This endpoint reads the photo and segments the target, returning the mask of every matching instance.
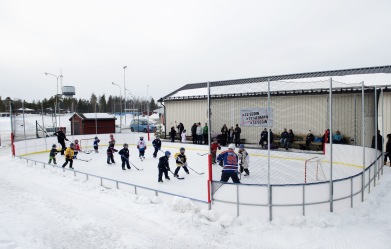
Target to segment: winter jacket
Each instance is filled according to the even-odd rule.
[[[158,168],[170,170],[169,163],[169,159],[166,155],[159,158]]]
[[[126,148],[122,148],[118,153],[120,156],[121,154],[121,157],[129,158],[129,150]]]
[[[216,153],[218,149],[221,150],[221,148],[219,144],[214,142],[214,143],[211,144],[211,151],[212,153]]]
[[[217,158],[217,162],[218,161],[223,163],[223,171],[237,171],[238,169],[238,157],[236,153],[232,150],[228,150],[221,152]]]
[[[110,156],[114,154],[114,152],[115,152],[119,151],[111,147],[108,147],[107,152],[107,156]]]
[[[68,147],[65,151],[65,158],[68,159],[72,159],[74,156],[74,150],[70,147]]]
[[[388,140],[386,144],[386,152],[387,152],[391,153],[391,140]]]
[[[144,148],[144,151],[147,147],[145,140],[141,140],[141,138],[137,143],[137,147],[139,150],[143,150]]]
[[[160,150],[161,148],[161,140],[160,139],[156,139],[154,140],[153,140],[152,144],[154,148],[156,148]]]
[[[54,133],[57,137],[57,139],[60,144],[64,142],[65,140],[68,141],[68,138],[67,140],[66,135],[61,131],[63,130],[60,130]]]
[[[250,159],[249,155],[246,150],[242,150],[244,151],[239,151],[238,155],[239,161],[239,165],[243,167],[245,169],[247,169],[249,167]]]
[[[196,134],[198,135],[202,135],[203,134],[202,127],[201,126],[197,126],[196,130]]]
[[[281,133],[281,138],[283,139],[288,137],[288,133],[289,132],[285,131]]]
[[[186,155],[179,152],[175,154],[174,157],[175,158],[177,167],[184,166],[186,165],[187,158]]]
[[[288,142],[293,143],[294,139],[294,133],[293,132],[289,132],[287,135],[287,141],[290,141]],[[272,141],[273,141],[272,137],[271,140]]]
[[[58,152],[57,149],[53,148],[52,148],[50,152],[49,156],[54,157],[56,156]]]
[[[208,134],[208,126],[204,126],[203,129],[203,134],[206,135]]]
[[[196,135],[197,125],[193,125],[191,128],[192,136],[195,136]]]

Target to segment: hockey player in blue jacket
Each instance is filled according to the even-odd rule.
[[[234,152],[235,146],[233,143],[228,146],[228,150],[221,152],[217,158],[217,161],[219,161],[219,164],[224,167],[223,168],[222,172],[221,179],[220,181],[224,182],[228,182],[229,178],[231,178],[234,183],[240,183],[240,181],[238,177],[238,155]]]

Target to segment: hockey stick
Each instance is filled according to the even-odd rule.
[[[203,154],[197,153],[197,155],[202,156],[208,155],[210,153],[205,153]]]
[[[196,171],[186,164],[186,166],[196,173],[196,174],[201,175],[203,175],[205,173],[203,172],[200,173]]]
[[[180,180],[186,179],[184,177],[175,177],[175,175],[171,170],[169,170],[174,176],[174,177]]]
[[[123,158],[135,168],[140,171],[140,170],[144,170],[139,168],[138,168],[125,157],[121,156]]]
[[[91,161],[92,159],[85,160],[85,159],[74,158],[74,159],[82,161],[87,162]]]

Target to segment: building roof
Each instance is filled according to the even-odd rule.
[[[84,114],[75,113],[74,116],[73,114],[69,120],[71,121],[73,117],[77,115],[78,116],[83,120],[96,120],[94,119],[101,120],[112,120],[110,119],[116,120],[116,117],[110,114],[106,113],[82,113]]]
[[[227,96],[238,95],[242,96],[251,95],[260,95],[257,93],[268,92],[268,87],[267,83],[270,79],[270,91],[284,93],[316,92],[328,91],[330,84],[328,79],[333,78],[333,88],[346,89],[359,89],[364,81],[365,86],[372,85],[391,85],[391,65],[389,66],[371,67],[350,69],[336,70],[283,75],[241,79],[221,81],[210,82],[211,92],[211,96]],[[202,83],[187,84],[162,98],[158,101],[181,99],[198,98],[205,98],[207,94],[207,82]]]

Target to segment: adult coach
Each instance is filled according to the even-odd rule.
[[[58,131],[53,134],[57,136],[58,144],[59,142],[62,147],[61,150],[61,155],[64,155],[64,151],[66,150],[65,142],[66,141],[64,140],[69,141],[66,137],[66,136],[63,131],[63,128],[60,127]]]
[[[233,143],[228,146],[228,150],[221,152],[217,158],[217,161],[219,161],[220,166],[223,166],[222,175],[221,174],[221,179],[220,181],[224,182],[228,182],[229,178],[231,178],[234,183],[240,183],[240,181],[238,177],[238,155],[234,152],[235,146]]]

